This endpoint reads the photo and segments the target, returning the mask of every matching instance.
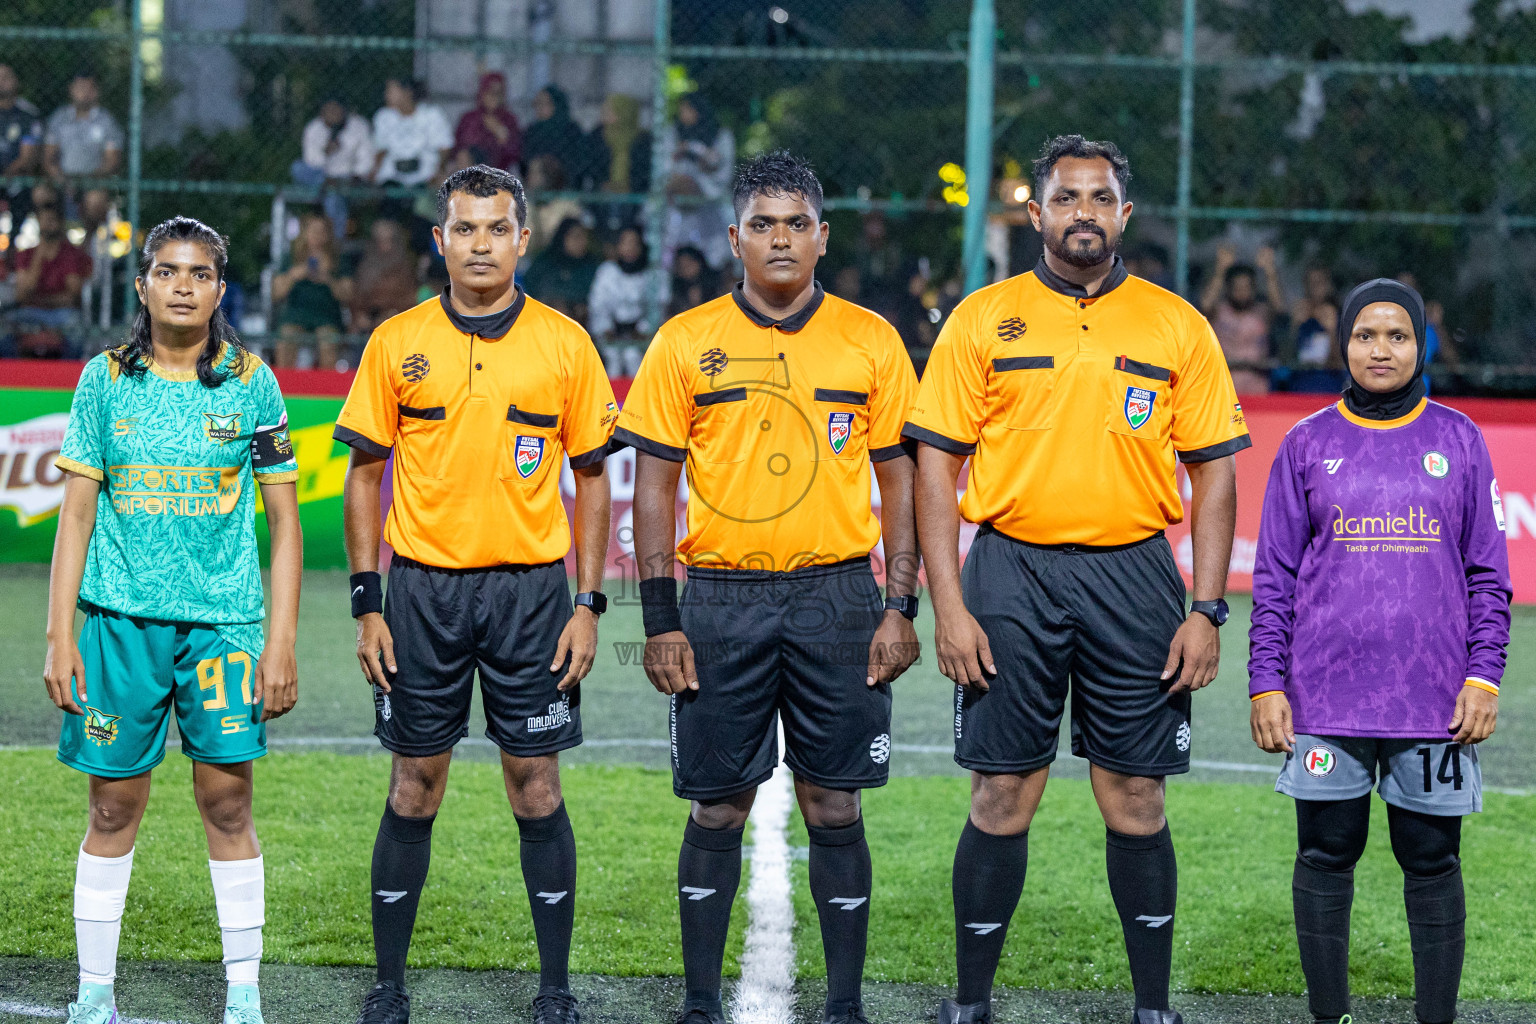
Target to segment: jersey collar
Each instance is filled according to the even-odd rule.
[[[484,316],[465,316],[455,311],[450,301],[450,286],[445,285],[440,297],[441,307],[452,324],[460,332],[491,340],[500,339],[511,330],[524,307],[526,300],[526,292],[518,286],[513,302],[503,310]]]
[[[1429,403],[1427,397],[1420,399],[1408,413],[1390,420],[1376,420],[1364,418],[1350,411],[1342,400],[1337,403],[1335,407],[1342,417],[1351,423],[1369,429],[1382,430],[1405,426],[1415,421],[1424,411]]]
[[[825,292],[819,282],[813,281],[813,293],[811,298],[800,310],[789,316],[779,320],[768,317],[755,308],[745,297],[743,284],[738,282],[730,293],[740,311],[755,325],[762,328],[770,328],[774,327],[787,332],[796,332],[804,328],[823,302]]]
[[[1043,253],[1034,269],[1034,274],[1040,282],[1053,291],[1078,299],[1103,297],[1124,282],[1129,275],[1119,255],[1114,256],[1110,272],[1096,293],[1090,296],[1083,287],[1068,281],[1048,268]]]

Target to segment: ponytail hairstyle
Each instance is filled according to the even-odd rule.
[[[176,216],[157,225],[148,234],[141,250],[137,277],[141,282],[145,280],[160,249],[171,242],[193,242],[205,248],[214,266],[219,281],[223,281],[228,259],[228,242],[216,230],[191,217]],[[197,360],[196,371],[200,382],[207,388],[217,388],[231,376],[239,376],[246,368],[249,352],[228,321],[221,307],[216,307],[209,323],[209,337]],[[131,377],[140,377],[146,372],[153,357],[150,322],[147,307],[141,306],[133,322],[128,343],[110,351],[110,356],[117,361],[122,372]],[[214,365],[223,345],[229,345],[229,357],[223,366]]]

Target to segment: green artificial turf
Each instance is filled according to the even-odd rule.
[[[1293,802],[1262,787],[1174,781],[1169,786],[1168,813],[1178,853],[1180,877],[1172,980],[1174,990],[1219,993],[1295,993],[1304,990],[1293,927],[1290,887],[1295,841]],[[1051,989],[1130,988],[1121,931],[1105,880],[1105,830],[1086,781],[1057,778],[1050,783],[1031,829],[1027,884],[1010,929],[997,980],[1001,985]],[[968,782],[962,778],[894,778],[886,788],[864,793],[864,814],[874,871],[867,978],[885,981],[953,984],[955,967],[950,881],[954,849],[968,809]],[[1464,998],[1536,1000],[1536,931],[1529,922],[1536,886],[1528,867],[1536,857],[1536,798],[1488,794],[1485,813],[1466,819],[1463,848],[1468,910],[1466,969],[1461,991]],[[1356,899],[1352,924],[1351,986],[1357,995],[1411,995],[1414,982],[1402,894],[1402,875],[1388,847],[1385,806],[1374,799],[1373,835],[1356,874]],[[824,975],[821,939],[803,858],[793,866],[798,970],[803,977]],[[791,827],[791,845],[807,846],[805,827],[796,812]]]
[[[382,758],[277,753],[257,762],[255,816],[267,868],[266,961],[346,965],[372,962],[369,886],[370,857],[387,786],[389,762]],[[565,770],[564,789],[578,842],[580,879],[571,967],[577,971],[621,975],[660,975],[681,973],[675,893],[677,847],[686,813],[664,773],[637,768],[590,765]],[[430,880],[422,895],[411,965],[537,970],[538,961],[519,861],[517,832],[495,764],[456,762],[434,832]],[[86,826],[86,779],[40,751],[3,751],[0,759],[0,892],[0,954],[73,958],[74,942],[71,907],[75,854]],[[218,960],[221,953],[203,835],[192,796],[190,761],[173,751],[154,773],[154,787],[138,842],[123,926],[121,954],[124,958]],[[727,959],[738,960],[746,909],[737,905]]]
[[[1209,992],[1297,992],[1302,986],[1291,923],[1289,879],[1294,843],[1290,802],[1260,787],[1174,782],[1168,801],[1182,868],[1174,970],[1175,989]],[[258,763],[256,815],[268,868],[266,958],[272,962],[346,965],[370,962],[368,863],[388,772],[384,758],[278,753]],[[629,766],[581,765],[565,770],[565,788],[581,854],[573,970],[610,975],[666,975],[680,972],[674,868],[684,812],[662,773]],[[417,966],[535,969],[537,961],[519,869],[516,833],[494,764],[457,762],[435,833],[431,879],[424,893],[411,962]],[[1060,778],[1049,786],[1032,834],[1029,882],[1013,922],[998,982],[1038,989],[1127,988],[1120,932],[1103,877],[1104,832],[1086,782]],[[948,883],[954,842],[967,810],[965,779],[899,778],[864,799],[875,872],[868,978],[945,985],[953,980],[953,924]],[[0,954],[69,959],[74,951],[70,903],[75,851],[84,827],[85,780],[41,751],[0,751],[0,883]],[[159,770],[138,849],[122,934],[124,958],[218,960],[221,951],[186,759],[173,753]],[[1536,799],[1491,794],[1486,814],[1469,818],[1464,845],[1469,915],[1465,998],[1536,999],[1536,935],[1527,918],[1536,890],[1527,868],[1536,852]],[[1385,843],[1384,819],[1378,818],[1375,838],[1357,874],[1353,974],[1359,995],[1406,994],[1413,984],[1398,872]],[[794,863],[799,974],[821,974],[820,942],[803,860]],[[732,970],[740,957],[745,901],[738,898],[726,963]],[[804,829],[796,818],[790,842],[805,847]]]

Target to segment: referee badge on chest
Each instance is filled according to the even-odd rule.
[[[828,419],[828,440],[834,454],[841,454],[845,447],[851,435],[853,418],[853,414],[848,412],[830,412]]]
[[[1138,429],[1150,419],[1156,397],[1156,392],[1130,385],[1127,389],[1123,410],[1125,417],[1130,427],[1134,430]]]
[[[521,477],[526,478],[533,474],[541,464],[544,453],[545,442],[542,437],[522,435],[518,435],[515,440],[514,459],[517,471]]]

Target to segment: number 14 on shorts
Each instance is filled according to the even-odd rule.
[[[220,657],[203,659],[196,664],[196,676],[200,690],[214,692],[201,702],[204,711],[226,710],[229,706],[226,679],[226,662],[229,667],[229,679],[238,671],[240,692],[243,703],[249,708],[253,697],[252,684],[254,669],[250,655],[246,652],[237,650]],[[229,735],[249,730],[252,716],[247,714],[221,716],[220,723],[222,734]]]
[[[1442,785],[1450,785],[1456,791],[1461,791],[1463,787],[1463,779],[1461,761],[1461,747],[1453,743],[1444,745],[1439,761],[1438,769],[1433,768],[1435,750],[1429,746],[1420,746],[1416,751],[1422,762],[1423,790],[1426,794],[1432,792],[1434,782],[1438,781]]]

